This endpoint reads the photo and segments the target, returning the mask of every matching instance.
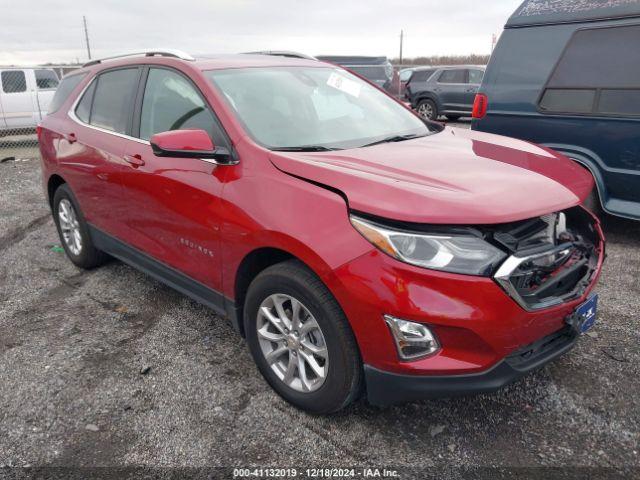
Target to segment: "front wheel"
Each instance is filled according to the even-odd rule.
[[[244,309],[245,330],[250,351],[261,373],[274,390],[286,400],[295,406],[311,413],[320,414],[332,413],[345,407],[355,399],[360,392],[362,379],[362,367],[357,344],[347,320],[336,300],[318,277],[298,261],[287,261],[268,268],[258,275],[249,288]]]

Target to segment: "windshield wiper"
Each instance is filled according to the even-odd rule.
[[[292,152],[316,152],[337,150],[338,149],[319,145],[307,145],[303,146],[282,147],[272,148],[271,150],[275,151]]]
[[[427,135],[408,134],[406,135],[395,135],[367,144],[363,145],[358,148],[362,148],[376,145],[386,143],[390,143],[403,141],[423,137]]]

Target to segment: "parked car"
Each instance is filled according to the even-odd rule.
[[[51,112],[38,128],[44,187],[64,250],[73,263],[82,268],[95,268],[112,255],[230,318],[236,330],[245,337],[260,372],[277,393],[297,407],[319,414],[339,410],[365,392],[370,402],[380,405],[435,396],[493,391],[569,350],[594,321],[597,298],[592,292],[603,263],[604,241],[597,219],[580,205],[594,185],[586,170],[556,153],[522,141],[427,123],[375,87],[340,67],[312,60],[261,55],[236,55],[196,61],[184,53],[155,51],[142,56],[95,61],[62,81]]]
[[[319,60],[342,66],[359,75],[360,75],[393,95],[397,95],[399,90],[399,83],[398,76],[389,60],[384,56],[377,57],[357,56],[336,56],[320,55],[315,57]]]
[[[443,115],[453,122],[463,116],[471,116],[474,100],[483,77],[485,68],[481,66],[448,66],[446,67],[428,67],[415,71],[407,85],[405,94],[411,105],[418,113],[422,117],[429,120],[435,120]]]
[[[591,172],[597,186],[588,202],[591,207],[600,206],[609,214],[640,220],[640,47],[640,4],[636,2],[588,2],[580,8],[552,8],[552,4],[528,1],[523,3],[509,20],[492,57],[478,97],[472,126],[474,130],[503,134],[539,143],[572,158]]]
[[[53,70],[44,68],[6,68],[0,67],[0,130],[11,130],[30,127],[34,128],[46,113],[59,81],[57,76]]]
[[[414,71],[415,71],[420,67],[410,67],[404,68],[399,70],[398,74],[398,78],[400,83],[400,87],[399,94],[400,98],[405,99],[406,97],[406,86],[410,79]]]
[[[433,66],[431,67],[420,67],[412,68],[410,72],[410,76],[406,80],[404,86],[404,98],[409,101],[411,97],[411,90],[409,84],[413,81],[417,85],[424,85],[429,79],[440,67]]]

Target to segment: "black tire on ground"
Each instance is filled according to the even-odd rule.
[[[328,414],[342,409],[358,398],[362,389],[362,364],[357,344],[349,324],[341,308],[331,293],[319,278],[303,264],[296,260],[289,260],[267,268],[254,279],[249,288],[244,307],[244,325],[249,348],[259,370],[271,387],[284,399],[298,408],[314,414]],[[277,376],[268,363],[260,345],[257,332],[258,318],[258,311],[264,300],[275,294],[283,294],[294,298],[301,302],[315,318],[324,336],[328,353],[328,365],[326,377],[323,384],[316,390],[311,392],[301,392],[293,389]]]
[[[446,115],[446,118],[450,121],[456,121],[460,119],[461,117],[461,115]]]
[[[424,99],[419,102],[416,109],[419,115],[428,120],[436,121],[439,115],[438,108],[436,104],[433,100],[429,99]]]
[[[89,232],[88,225],[85,219],[77,201],[71,190],[67,184],[61,184],[55,192],[52,205],[52,213],[58,232],[61,244],[70,260],[77,266],[84,269],[91,269],[101,265],[106,262],[109,258],[107,254],[95,248]],[[59,212],[60,204],[64,199],[68,200],[74,209],[78,220],[80,234],[82,242],[82,246],[78,254],[74,254],[69,248],[64,239],[60,223]]]

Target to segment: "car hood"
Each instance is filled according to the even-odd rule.
[[[530,143],[505,137],[462,129],[445,128],[442,132],[425,137],[406,141],[332,152],[299,153],[271,152],[270,159],[279,170],[302,179],[339,191],[346,197],[350,209],[385,218],[406,222],[448,224],[490,224],[510,222],[533,217],[575,206],[587,197],[593,187],[593,178],[583,167],[552,151]]]

